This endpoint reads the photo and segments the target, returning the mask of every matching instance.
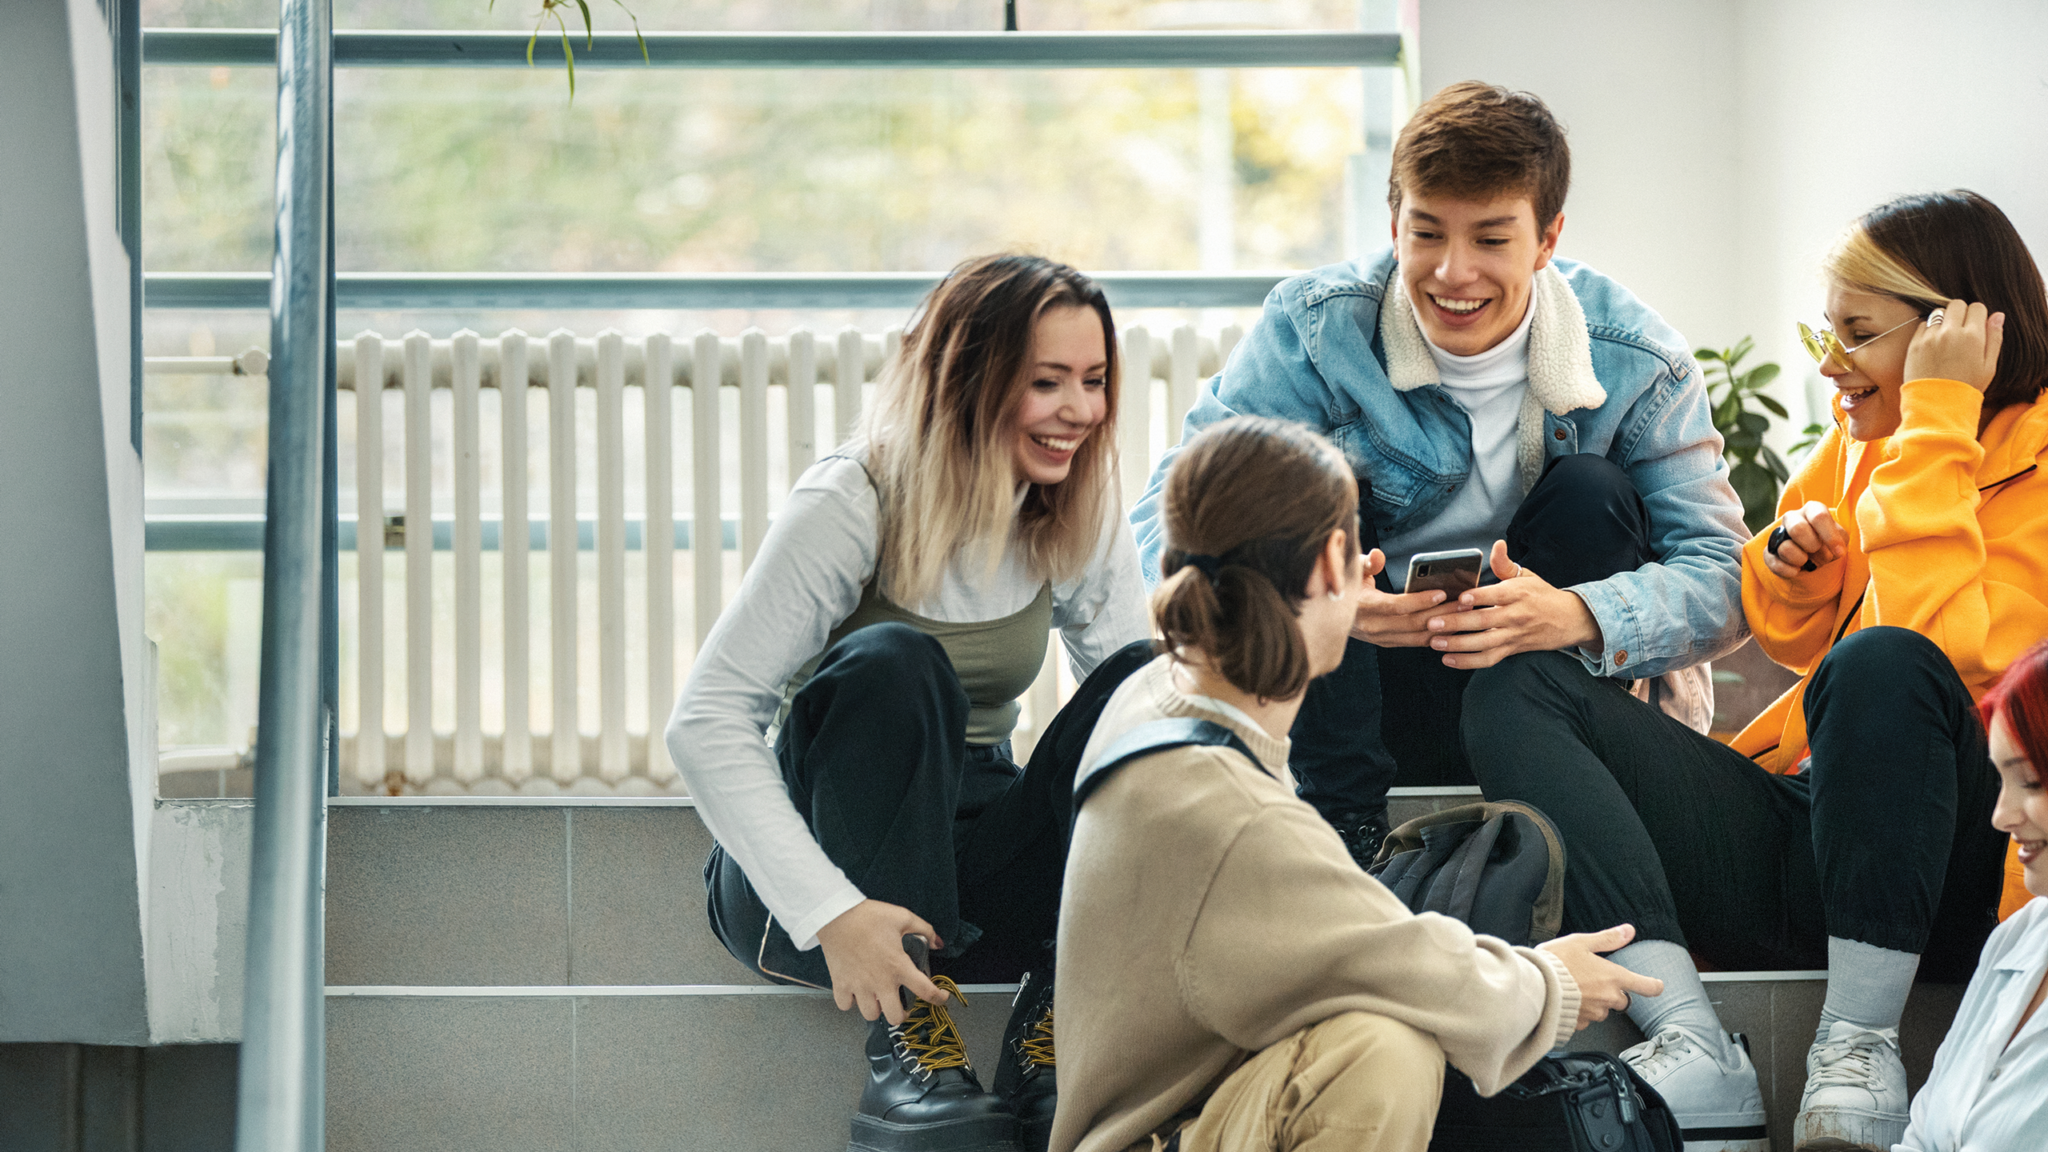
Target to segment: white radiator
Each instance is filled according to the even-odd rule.
[[[866,384],[901,342],[900,330],[819,337],[800,329],[775,338],[753,329],[734,340],[703,331],[685,341],[661,333],[634,339],[608,329],[590,338],[559,330],[540,340],[514,330],[489,339],[466,330],[442,340],[417,331],[393,340],[369,331],[339,345],[344,488],[359,508],[352,628],[345,626],[343,712],[357,721],[341,745],[344,791],[674,792],[680,787],[660,736],[688,661],[755,555],[770,523],[772,471],[776,494],[850,431]],[[1216,371],[1241,334],[1234,326],[1208,337],[1185,325],[1159,337],[1135,325],[1121,333],[1125,367],[1120,443],[1123,494],[1132,499],[1181,425],[1201,379]],[[548,731],[534,731],[529,538],[538,534],[504,526],[546,524]],[[1020,758],[1062,699],[1057,643],[1028,698],[1018,738]],[[485,604],[493,591],[503,647],[486,731]],[[403,575],[403,654],[387,651],[385,585],[395,564]],[[433,524],[439,513],[454,579],[436,578]],[[403,661],[403,708],[387,707],[386,669]],[[636,595],[629,597],[628,555],[634,542],[646,558]],[[677,511],[688,521],[689,564],[678,571]],[[578,454],[595,448],[595,491],[579,479]],[[388,392],[383,406],[352,402],[372,379]],[[436,613],[452,622],[452,651],[436,651]],[[529,482],[545,467],[545,508],[529,507]],[[728,493],[737,490],[736,539],[724,547]],[[545,453],[529,450],[529,419],[546,421]],[[500,553],[494,579],[486,580],[487,527]],[[498,391],[496,427],[485,428],[485,390]],[[594,573],[578,536],[594,527]],[[353,430],[354,461],[379,460],[380,468],[351,468],[347,443]],[[628,519],[628,496],[639,495],[642,514]],[[387,421],[403,429],[395,444],[385,436]],[[486,484],[484,462],[495,462],[495,483]],[[671,429],[687,420],[686,444]],[[594,410],[595,430],[577,427]],[[578,387],[596,394],[578,405]]]

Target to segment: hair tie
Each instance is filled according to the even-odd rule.
[[[1212,585],[1216,582],[1222,562],[1218,557],[1205,554],[1188,553],[1183,555],[1183,564],[1200,570]]]

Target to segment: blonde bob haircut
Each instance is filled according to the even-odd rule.
[[[1997,205],[1973,191],[1957,189],[1903,196],[1880,205],[1858,218],[1833,246],[1821,264],[1824,276],[1847,288],[1893,297],[1913,307],[1923,318],[1952,298],[1983,303],[1989,311],[2006,313],[2003,341],[1994,375],[1984,392],[1986,415],[2009,405],[2033,403],[2048,384],[2048,286],[2020,234]]]
[[[1823,260],[1824,275],[1845,287],[1891,297],[1913,306],[1924,314],[1945,303],[1947,299],[1918,273],[1878,245],[1864,228],[1853,226],[1839,237]]]
[[[898,353],[881,373],[875,400],[861,421],[880,504],[879,588],[893,603],[913,609],[935,593],[954,556],[978,552],[992,571],[1014,531],[1031,574],[1057,583],[1078,577],[1096,549],[1114,481],[1119,369],[1112,313],[1100,287],[1072,267],[1036,256],[1007,254],[970,259],[957,267],[919,305]],[[1105,420],[1080,444],[1065,481],[1053,486],[1029,485],[1019,505],[1013,446],[1014,421],[1031,382],[1033,334],[1037,320],[1051,309],[1091,308],[1100,319],[1105,349]]]

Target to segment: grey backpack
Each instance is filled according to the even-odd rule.
[[[1465,805],[1407,821],[1388,834],[1371,872],[1414,912],[1434,911],[1456,918],[1477,932],[1491,935],[1515,945],[1530,946],[1553,938],[1560,932],[1565,849],[1553,823],[1535,807],[1510,800]]]

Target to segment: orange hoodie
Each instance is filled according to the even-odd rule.
[[[1788,484],[1779,503],[1779,515],[1815,499],[1827,505],[1847,535],[1845,558],[1786,580],[1770,572],[1762,562],[1769,529],[1746,544],[1742,561],[1744,612],[1760,646],[1773,660],[1800,673],[1802,679],[1737,735],[1731,745],[1774,773],[1797,772],[1808,754],[1802,694],[1823,657],[1844,635],[1865,626],[1907,627],[1932,639],[1950,659],[1974,698],[1979,698],[2022,651],[2048,635],[2048,395],[2000,410],[1978,438],[1983,395],[1965,383],[1925,378],[1902,385],[1900,429],[1887,439],[1862,443],[1847,439],[1838,423]],[[2004,905],[2013,909],[2017,870],[2009,860]]]

